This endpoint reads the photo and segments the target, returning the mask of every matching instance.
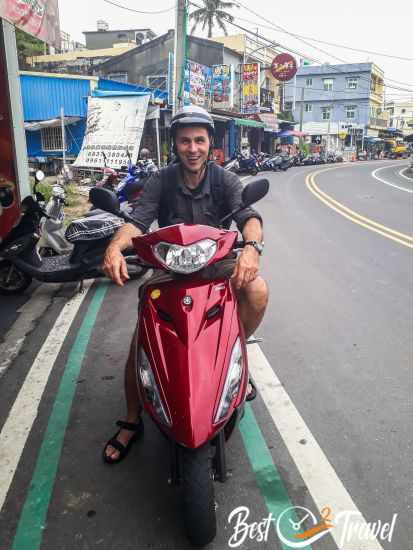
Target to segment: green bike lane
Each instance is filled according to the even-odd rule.
[[[123,389],[123,368],[137,313],[137,284],[132,282],[122,289],[98,282],[90,290],[80,306],[51,370],[35,421],[29,434],[0,516],[0,548],[18,550],[90,548],[153,548],[158,549],[189,548],[183,532],[180,514],[179,490],[168,485],[169,469],[167,443],[146,416],[144,442],[135,445],[127,459],[114,467],[102,464],[101,455],[103,445],[116,430],[115,421],[124,414]],[[234,531],[235,520],[228,524],[228,517],[237,507],[248,507],[250,514],[247,523],[260,522],[272,512],[274,518],[293,504],[317,510],[260,397],[257,398],[227,447],[227,458],[231,476],[226,484],[215,483],[218,526],[218,536],[210,548],[227,548]],[[3,429],[13,402],[21,388],[42,341],[46,339],[63,304],[73,289],[68,288],[31,335],[17,360],[0,382],[1,403],[0,420]],[[242,530],[232,541],[235,547],[254,549],[282,548],[272,523],[266,540],[244,537]],[[317,543],[317,549],[335,548],[332,539],[328,535]]]

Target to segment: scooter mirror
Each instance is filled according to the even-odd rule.
[[[269,189],[269,181],[266,179],[260,179],[247,184],[244,188],[242,194],[242,200],[244,207],[249,206],[257,202],[267,194]]]
[[[118,215],[120,208],[120,203],[115,193],[107,189],[94,187],[90,190],[89,195],[89,199],[93,206],[102,210]]]
[[[45,178],[45,175],[43,171],[41,170],[37,170],[35,176],[36,180],[40,182],[41,181]]]

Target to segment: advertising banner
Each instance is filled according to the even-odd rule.
[[[9,103],[7,78],[4,51],[0,51],[0,89],[3,91],[0,94],[0,242],[4,239],[18,220],[20,215],[20,205],[17,188],[14,160],[12,124],[12,118]]]
[[[0,0],[0,17],[8,21],[24,31],[57,48],[60,48],[60,38],[59,17],[58,0]]]
[[[241,65],[241,109],[243,114],[252,114],[260,112],[260,65],[257,63],[250,63]]]
[[[104,158],[102,151],[107,159],[107,166],[117,169],[128,163],[126,151],[129,150],[133,163],[137,161],[150,96],[149,95],[133,96],[90,97],[88,101],[87,126],[81,150],[74,164],[79,167],[100,168],[104,167]]]
[[[212,69],[212,90],[213,104],[214,108],[225,110],[230,110],[233,106],[233,83],[234,79],[233,74],[233,66],[229,65],[214,65]]]
[[[189,105],[194,104],[208,109],[210,106],[210,102],[212,78],[212,72],[211,68],[189,60],[186,60],[185,77],[183,97],[184,99],[184,105]]]

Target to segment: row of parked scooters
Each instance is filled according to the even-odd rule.
[[[340,154],[333,152],[305,155],[301,152],[293,155],[279,152],[274,155],[269,155],[265,153],[253,153],[249,155],[239,152],[237,152],[234,158],[224,164],[224,169],[237,173],[246,173],[254,175],[262,171],[285,171],[294,166],[302,166],[340,162],[343,162],[343,158]]]
[[[52,189],[50,199],[46,202],[45,197],[38,190],[39,183],[45,178],[43,171],[37,171],[35,177],[34,193],[22,201],[22,218],[0,245],[0,294],[6,295],[19,293],[25,290],[34,280],[55,283],[80,281],[104,275],[100,268],[105,250],[115,231],[124,223],[123,219],[99,210],[94,207],[82,217],[74,220],[65,228],[66,185],[72,180],[65,166]],[[130,157],[125,173],[119,172],[107,166],[106,156],[104,160],[103,178],[95,185],[115,192],[122,209],[126,211],[142,192],[146,179],[158,169],[150,159],[141,160],[134,164]],[[143,269],[137,268],[132,271],[132,276],[141,276]]]

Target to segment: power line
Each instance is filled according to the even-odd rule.
[[[117,7],[128,11],[131,12],[148,15],[165,13],[171,11],[175,9],[175,6],[166,9],[155,11],[142,11],[131,8],[128,7],[114,2],[110,0],[102,0],[105,2],[112,5]]]
[[[269,39],[231,21],[227,18],[227,22],[237,28],[253,36],[257,39],[259,38],[267,42],[269,46],[274,46],[274,42]],[[287,51],[301,57],[320,65],[324,64],[319,60],[308,55],[281,44],[277,44],[277,46],[280,46]],[[413,93],[413,89],[408,89],[390,85],[384,82],[384,86],[389,89],[395,89],[393,90],[403,91],[407,93]],[[346,72],[341,70],[335,66],[330,64],[326,64],[333,70],[340,74],[347,74]],[[328,53],[329,57],[334,57],[340,61],[345,64],[351,64],[349,62],[336,57]],[[369,78],[359,77],[367,82],[371,82]],[[190,3],[195,6],[199,7],[191,1]],[[236,16],[235,19],[239,19]],[[314,47],[311,44],[310,47]]]
[[[317,43],[329,45],[335,47],[352,51],[370,54],[398,60],[413,62],[413,58],[392,55],[381,52],[374,51],[357,48],[352,47],[341,44],[339,44],[302,35],[288,31],[282,27],[271,22],[271,26],[265,26],[260,23],[261,27],[266,28],[270,30],[275,29],[282,33],[287,34],[295,38],[300,39],[310,40]],[[252,10],[248,8],[238,1],[238,4],[246,10],[250,12],[268,22],[270,22]],[[237,19],[252,24],[256,23],[243,18],[237,17]]]
[[[240,2],[238,4],[251,13],[268,23],[270,23],[274,30],[278,30],[287,34],[309,46],[314,49],[318,50],[327,55],[345,64],[349,64],[349,62],[315,46],[303,39],[301,36],[291,32],[284,28],[276,24],[247,7]],[[407,90],[385,84],[388,88],[411,92],[413,93],[413,90]],[[411,86],[411,84],[406,83],[397,81],[393,81],[402,85]],[[304,55],[301,57],[306,57],[310,60],[314,60]],[[316,62],[321,64],[320,60],[315,60]],[[388,78],[387,81],[392,81],[392,80]],[[337,70],[339,72],[343,72],[338,70]]]

